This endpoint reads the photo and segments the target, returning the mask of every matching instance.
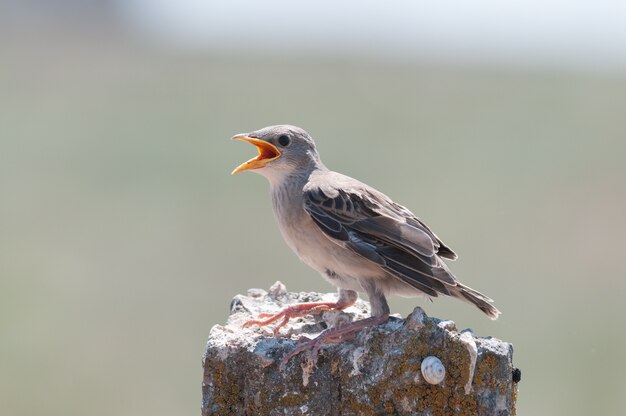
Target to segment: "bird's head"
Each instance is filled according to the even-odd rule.
[[[235,135],[231,139],[245,141],[255,146],[259,152],[257,156],[243,163],[233,170],[232,175],[247,170],[251,170],[264,176],[271,180],[275,178],[280,178],[295,172],[305,172],[321,164],[314,142],[308,133],[300,128],[288,125],[269,126],[249,133]]]

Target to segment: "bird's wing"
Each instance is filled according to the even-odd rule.
[[[414,287],[435,298],[438,294],[450,294],[450,288],[457,285],[456,279],[441,259],[441,255],[457,258],[454,252],[448,248],[418,219],[407,209],[393,202],[383,194],[364,184],[343,176],[338,180],[322,180],[310,181],[304,189],[304,207],[314,221],[327,236],[346,247],[380,266],[388,272]]]

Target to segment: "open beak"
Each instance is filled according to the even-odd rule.
[[[276,159],[281,156],[281,152],[276,147],[270,143],[247,134],[239,134],[232,137],[231,140],[239,140],[247,142],[253,145],[257,148],[259,154],[255,157],[243,163],[234,169],[231,174],[235,174],[247,170],[262,168],[268,163]]]

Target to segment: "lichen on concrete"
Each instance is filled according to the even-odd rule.
[[[318,315],[294,319],[275,336],[271,327],[242,328],[244,323],[262,313],[275,312],[292,303],[335,300],[337,294],[291,293],[278,281],[269,291],[251,289],[246,296],[237,295],[231,303],[231,314],[226,325],[215,325],[211,330],[203,360],[204,373],[202,415],[431,415],[514,415],[517,384],[513,382],[512,345],[494,338],[477,337],[469,331],[458,332],[453,322],[428,317],[419,306],[405,319],[394,317],[384,324],[361,331],[351,340],[321,348],[317,362],[313,363],[310,354],[305,352],[282,364],[280,359],[294,348],[300,336],[315,337],[325,329],[341,323],[364,318],[369,315],[369,305],[363,300],[342,312],[331,311]],[[421,360],[430,355],[438,357],[446,368],[445,380],[437,385],[428,384],[421,375]]]

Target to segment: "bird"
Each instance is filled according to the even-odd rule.
[[[393,295],[408,297],[424,295],[429,298],[450,296],[475,306],[492,319],[497,319],[501,312],[492,305],[493,300],[459,281],[443,260],[457,260],[457,254],[436,235],[427,225],[409,210],[374,188],[346,175],[330,170],[322,163],[313,138],[304,129],[291,125],[275,125],[247,133],[234,135],[231,139],[247,142],[257,147],[258,155],[236,167],[231,174],[249,171],[262,175],[269,181],[273,211],[282,236],[288,245],[304,263],[321,274],[329,283],[338,288],[338,300],[334,302],[313,302],[291,305],[276,314],[264,314],[248,322],[245,326],[275,324],[275,333],[292,318],[333,309],[343,310],[356,302],[359,292],[367,295],[371,306],[370,317],[334,328],[328,329],[315,339],[304,343],[287,357],[292,356],[309,348],[318,351],[322,344],[336,343],[353,336],[355,332],[370,326],[375,326],[388,320],[390,312],[386,296]]]

